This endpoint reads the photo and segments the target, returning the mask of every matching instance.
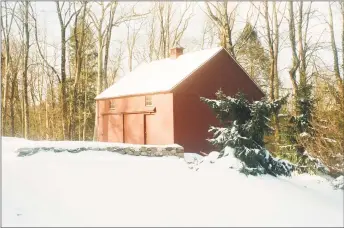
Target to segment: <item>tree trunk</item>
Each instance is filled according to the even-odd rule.
[[[299,72],[300,78],[299,87],[304,88],[305,88],[307,82],[306,77],[306,59],[304,51],[302,35],[303,14],[303,3],[302,1],[298,4],[300,4],[299,13],[298,31],[299,47],[299,51],[300,61]]]
[[[10,110],[11,128],[11,136],[14,137],[15,135],[15,112],[14,108],[15,102],[14,104],[15,94],[15,89],[17,85],[17,72],[14,72],[12,79],[11,91],[10,104]]]
[[[24,63],[23,82],[24,102],[24,138],[28,140],[29,134],[29,111],[28,92],[28,85],[27,76],[28,70],[29,50],[29,24],[28,17],[29,5],[29,1],[27,0],[25,2],[25,17],[24,22],[25,42],[25,52]]]
[[[84,39],[85,33],[85,26],[86,8],[86,4],[88,3],[84,3],[83,8],[83,14],[81,20],[82,20],[81,27],[81,35],[80,40],[79,42],[77,30],[78,22],[77,24],[78,18],[77,16],[76,16],[74,28],[75,46],[76,48],[75,53],[76,51],[75,58],[75,78],[73,88],[73,95],[70,119],[69,138],[72,139],[74,138],[75,124],[75,118],[77,115],[76,110],[77,102],[77,98],[79,82],[81,71],[82,62],[83,58],[82,54],[83,54]]]
[[[21,125],[22,137],[24,137],[25,133],[25,115],[24,100],[24,95],[22,90],[21,98],[22,96],[21,103]]]
[[[109,51],[111,40],[113,24],[114,20],[114,16],[116,11],[117,5],[119,3],[115,2],[111,6],[109,18],[109,22],[107,26],[107,30],[105,44],[105,51],[104,62],[103,83],[104,89],[108,88],[108,67]]]
[[[102,76],[103,60],[103,45],[101,32],[99,32],[99,38],[100,38],[98,42],[98,63],[97,78],[96,93],[97,95],[100,94],[103,88],[102,81],[103,83]]]
[[[93,141],[97,141],[98,139],[97,135],[98,133],[98,112],[97,103],[96,101],[95,116],[95,125],[94,130]]]
[[[79,108],[77,108],[81,111],[79,111],[78,126],[78,139],[80,142],[81,138],[81,125],[82,115],[81,110],[82,110],[80,99],[79,101]]]
[[[274,27],[273,31],[274,35],[274,42],[273,40],[274,46],[274,57],[273,55],[274,61],[274,67],[273,65],[274,73],[273,71],[274,77],[274,99],[279,99],[279,87],[278,66],[278,62],[279,42],[279,28],[278,24],[277,15],[276,2],[273,2],[273,15]],[[275,143],[279,144],[280,140],[280,128],[278,115],[278,111],[274,112],[274,116],[275,138]],[[278,148],[280,147],[276,147],[276,149]]]
[[[98,32],[99,41],[98,39],[98,69],[96,91],[97,96],[102,90],[102,71],[103,61],[102,63],[103,55],[103,43],[102,41],[101,26]],[[98,112],[97,107],[96,105],[95,119],[95,123],[93,141],[97,140],[98,122]]]
[[[20,112],[21,116],[20,114],[20,121],[22,122],[20,122],[22,137],[24,137],[25,128],[24,125],[24,96],[25,95],[21,94],[20,105],[21,109]]]
[[[50,82],[51,99],[51,112],[50,116],[51,114],[50,121],[51,121],[50,124],[50,134],[51,138],[56,139],[55,136],[55,131],[53,130],[55,127],[53,120],[55,119],[55,93],[54,89],[53,84],[54,83]]]
[[[296,49],[295,30],[295,26],[293,8],[293,1],[290,1],[289,4],[289,36],[291,44],[292,54],[293,58],[292,63],[292,67],[289,71],[289,75],[292,83],[293,88],[294,100],[294,112],[296,112],[296,106],[297,98],[298,92],[297,94],[298,88],[298,87],[296,79],[296,72],[299,66],[299,59],[297,55]]]
[[[46,134],[45,135],[46,140],[49,140],[49,115],[48,111],[49,107],[48,103],[48,99],[46,97],[45,104],[45,130]]]
[[[88,73],[88,69],[87,67],[83,67],[85,68],[85,78],[84,95],[84,99],[83,116],[83,133],[82,138],[84,142],[86,138],[86,131],[87,115],[87,110],[86,112],[87,106],[87,91],[88,93],[87,87]],[[87,57],[86,55],[85,63],[87,63]]]
[[[273,101],[275,100],[275,93],[274,89],[275,85],[275,61],[275,57],[273,41],[271,33],[269,18],[268,3],[267,1],[264,2],[265,8],[265,13],[264,18],[265,16],[266,29],[267,33],[269,50],[270,60],[270,67],[269,86],[270,87],[269,96],[270,100]]]
[[[279,89],[280,83],[279,85],[278,68],[278,64],[279,46],[279,28],[278,24],[277,15],[276,2],[273,2],[273,10],[274,28],[274,61],[275,59],[274,66],[274,78],[275,96],[274,94],[275,99],[279,99]]]
[[[32,104],[32,113],[37,113],[36,111],[40,112],[39,111],[39,110],[40,109],[36,110],[36,106],[34,92],[32,88],[34,87],[31,84],[30,92]],[[34,131],[38,129],[34,129],[36,128],[36,121],[37,123],[36,115],[33,115],[31,118],[30,124],[31,122],[31,128],[32,132],[36,132]]]
[[[9,39],[8,39],[6,40],[5,41],[5,50],[6,54],[5,67],[5,72],[3,85],[4,85],[3,93],[2,116],[2,125],[1,123],[2,129],[2,135],[6,134],[5,133],[6,118],[7,108],[7,104],[8,88],[10,73],[9,66],[10,68],[10,56]]]
[[[105,48],[104,67],[103,84],[105,89],[108,88],[108,74],[107,76],[108,68],[109,51],[109,49],[111,38],[111,32],[112,34],[111,30],[113,29],[108,29],[110,30],[107,35],[106,39]]]
[[[62,132],[63,138],[64,140],[68,140],[67,128],[68,124],[68,110],[66,94],[66,29],[71,19],[76,12],[75,11],[65,24],[64,22],[63,22],[61,9],[58,1],[56,1],[57,9],[58,16],[60,24],[61,42],[61,76],[60,87],[60,91],[59,93],[62,112]]]
[[[3,43],[5,46],[5,64],[0,66],[5,68],[0,70],[3,74],[3,85],[1,117],[1,135],[7,134],[4,132],[7,120],[6,118],[7,112],[7,102],[9,89],[8,89],[10,81],[10,76],[14,73],[12,72],[13,68],[10,71],[10,67],[13,67],[11,58],[10,47],[10,33],[15,15],[16,4],[14,4],[10,14],[6,12],[5,12],[1,14],[1,28],[3,32]],[[7,5],[7,1],[4,1],[4,7],[7,11],[8,6]],[[7,15],[11,15],[9,19]],[[5,24],[3,20],[3,19],[5,19]]]
[[[338,89],[338,96],[337,100],[340,105],[342,105],[341,98],[344,98],[344,92],[343,79],[341,79],[339,67],[339,63],[338,52],[335,41],[334,31],[333,24],[333,18],[332,14],[331,3],[329,3],[329,15],[330,19],[329,24],[330,30],[331,44],[333,55],[334,73],[337,81]]]
[[[341,2],[341,6],[342,22],[342,38],[341,36],[342,44],[342,50],[344,53],[344,1]],[[344,75],[344,54],[342,54],[342,71]],[[344,92],[344,82],[342,83],[343,90]],[[344,101],[344,93],[343,94],[343,103]],[[342,80],[344,81],[344,78]]]
[[[60,93],[60,100],[62,107],[62,129],[63,139],[66,140],[68,139],[67,132],[67,108],[66,89],[66,73],[65,69],[66,59],[66,47],[65,34],[65,30],[63,29],[61,29],[61,74]]]
[[[40,140],[43,136],[44,138],[44,131],[42,131],[42,126],[41,122],[42,124],[41,109],[41,105],[39,105],[38,114],[38,130],[39,138]]]

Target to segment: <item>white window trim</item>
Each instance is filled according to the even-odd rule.
[[[145,98],[145,106],[149,107],[153,106],[153,102],[152,95],[146,95]],[[150,98],[150,104],[147,104],[147,98]]]
[[[110,104],[109,107],[110,110],[115,110],[116,108],[115,101],[114,100],[110,100],[109,103]]]

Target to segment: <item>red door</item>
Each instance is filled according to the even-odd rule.
[[[144,144],[145,142],[145,136],[144,129],[145,131],[144,122],[144,114],[125,114],[124,117],[124,141],[125,143],[134,144]]]
[[[98,125],[98,130],[99,136],[98,134],[99,140],[99,141],[103,142],[107,142],[108,138],[108,116],[106,115],[102,115],[100,119],[102,121],[98,122],[99,127]]]
[[[111,142],[117,142],[122,143],[123,141],[123,116],[119,114],[110,114],[112,115],[108,115],[108,127],[107,131],[108,133],[107,138],[109,139],[106,141]]]

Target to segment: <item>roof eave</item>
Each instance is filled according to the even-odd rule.
[[[132,97],[141,96],[150,95],[161,94],[170,93],[173,91],[171,90],[164,90],[166,91],[161,91],[146,93],[141,93],[125,95],[115,96],[99,98],[96,98],[94,99],[98,101],[101,100],[115,99],[122,98]]]

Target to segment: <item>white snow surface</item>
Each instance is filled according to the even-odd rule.
[[[305,132],[301,132],[303,133],[300,133],[300,137],[309,137],[310,136],[309,133]]]
[[[344,176],[342,175],[336,178],[336,179],[332,181],[332,185],[333,184],[335,188],[342,189],[344,189]]]
[[[184,54],[175,59],[169,58],[153,61],[149,63],[143,63],[131,72],[123,77],[118,81],[98,95],[96,99],[112,98],[130,95],[146,94],[160,92],[166,92],[171,90],[200,67],[223,49],[222,47],[218,47],[214,48],[199,51],[187,53]]]
[[[25,144],[25,148],[46,147],[55,147],[63,149],[74,149],[84,147],[86,148],[91,147],[102,148],[112,147],[125,148],[129,147],[138,148],[143,146],[140,144],[117,143],[110,142],[106,142],[84,141],[46,141],[48,140],[42,141],[33,141],[25,140]],[[172,147],[181,147],[180,145],[176,144],[166,144],[164,145],[144,145],[147,147],[155,147],[159,148]],[[6,141],[9,140],[13,140],[14,138],[7,137],[3,137]],[[24,139],[17,138],[17,140],[21,140],[20,141],[24,140]]]
[[[51,152],[43,152],[25,157],[18,157],[14,150],[35,143],[23,139],[2,137],[2,226],[29,226],[33,227],[44,226],[78,226],[82,227],[91,226],[236,226],[307,226],[312,227],[343,226],[343,190],[335,190],[329,181],[319,176],[299,175],[275,178],[267,175],[256,177],[244,175],[230,167],[236,162],[230,150],[226,152],[227,156],[216,160],[218,153],[214,152],[200,164],[198,170],[190,169],[185,160],[174,157],[138,157],[103,151],[87,151],[75,154],[66,152],[57,153]],[[61,142],[50,142],[51,146],[60,147]],[[65,147],[73,142],[64,142]]]

